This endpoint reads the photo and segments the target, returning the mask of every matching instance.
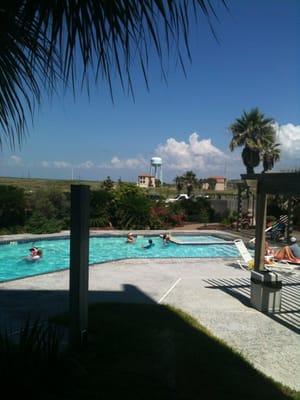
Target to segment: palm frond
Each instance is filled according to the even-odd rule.
[[[97,81],[100,77],[108,83],[112,96],[113,92],[114,75],[118,76],[121,86],[133,92],[133,86],[130,67],[134,63],[139,64],[146,83],[148,87],[148,54],[150,47],[154,48],[160,62],[164,77],[163,61],[174,45],[180,63],[184,67],[181,42],[189,59],[191,57],[188,43],[190,19],[191,15],[204,15],[212,28],[211,19],[216,17],[214,2],[220,2],[226,7],[225,0],[142,0],[42,0],[11,0],[0,4],[0,122],[4,133],[0,134],[0,147],[6,139],[12,147],[21,143],[25,132],[27,110],[32,114],[35,106],[40,104],[42,89],[46,88],[47,92],[51,93],[55,90],[57,82],[61,79],[66,86],[71,81],[73,90],[76,90],[78,70],[81,76],[81,82],[88,87],[90,67],[93,67],[93,78]]]

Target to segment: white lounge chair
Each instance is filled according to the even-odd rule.
[[[245,244],[242,239],[235,239],[234,242],[242,258],[242,262],[241,260],[237,260],[237,262],[242,269],[247,270],[252,270],[254,266],[254,259],[245,245]],[[265,259],[266,263],[264,267],[266,270],[271,270],[273,266],[274,267],[278,266],[278,264],[273,258],[273,256],[265,256]],[[271,264],[267,263],[271,261]]]
[[[236,239],[235,238],[234,243],[241,256],[242,260],[238,259],[237,262],[242,269],[247,270],[253,269],[254,261],[253,257],[252,256],[249,251],[245,245],[244,241],[241,239]]]

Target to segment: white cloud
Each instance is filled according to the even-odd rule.
[[[47,161],[42,161],[41,163],[42,167],[47,168],[51,166],[51,163]]]
[[[112,168],[119,169],[123,168],[130,169],[136,169],[143,168],[148,164],[145,159],[141,156],[139,156],[136,158],[121,159],[116,156],[114,156],[110,161],[110,162],[100,166],[102,168]]]
[[[86,161],[78,165],[78,168],[89,169],[96,167],[94,163],[91,161]]]
[[[199,169],[206,172],[220,170],[220,167],[224,167],[224,163],[229,158],[226,154],[212,144],[211,139],[205,139],[199,140],[199,135],[196,133],[192,133],[189,137],[188,142],[180,141],[180,142],[173,138],[167,139],[165,144],[159,145],[154,152],[163,159],[164,167],[168,169],[178,170]]]
[[[73,166],[68,162],[64,161],[53,161],[53,166],[56,168],[69,168]]]
[[[11,155],[13,156],[10,156],[10,159],[14,165],[23,165],[23,161],[21,157],[15,155]]]
[[[278,124],[274,125],[277,132],[277,136],[279,143],[280,141],[282,153],[294,158],[300,159],[300,125],[294,125],[290,123],[288,124],[279,126]]]

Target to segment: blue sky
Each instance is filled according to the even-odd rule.
[[[300,11],[300,0],[228,0],[229,14],[221,6],[217,7],[219,21],[213,21],[218,40],[214,39],[204,17],[198,24],[192,23],[190,34],[191,63],[186,59],[186,77],[173,56],[166,65],[168,79],[167,84],[162,80],[159,64],[154,56],[149,65],[149,91],[147,91],[141,72],[135,65],[132,69],[135,99],[123,93],[117,80],[114,84],[114,104],[104,81],[92,88],[90,98],[84,93],[77,92],[75,101],[71,91],[49,99],[45,96],[39,110],[35,113],[33,126],[29,126],[29,136],[20,149],[13,152],[5,147],[0,155],[0,176],[55,178],[68,178],[95,179],[103,179],[108,175],[115,179],[136,181],[138,173],[148,172],[151,156],[162,156],[164,177],[167,182],[189,170],[193,170],[199,178],[218,175],[235,178],[244,172],[239,151],[229,152],[228,147],[231,137],[228,127],[244,111],[257,106],[267,116],[275,118],[278,140],[282,145],[282,159],[276,170],[300,168]]]

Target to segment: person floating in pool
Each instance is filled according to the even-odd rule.
[[[27,261],[35,261],[39,260],[42,256],[43,255],[42,250],[36,247],[34,247],[29,249],[30,253],[31,254],[27,257],[26,258]]]
[[[147,249],[148,249],[154,246],[154,244],[151,238],[150,240],[149,238],[148,243],[149,244],[142,246],[142,248]]]
[[[127,238],[126,243],[131,243],[131,244],[135,243],[135,239],[132,233],[130,231],[127,235]]]
[[[170,236],[168,233],[166,233],[162,236],[163,242],[164,245],[168,245],[170,242],[171,237]]]

